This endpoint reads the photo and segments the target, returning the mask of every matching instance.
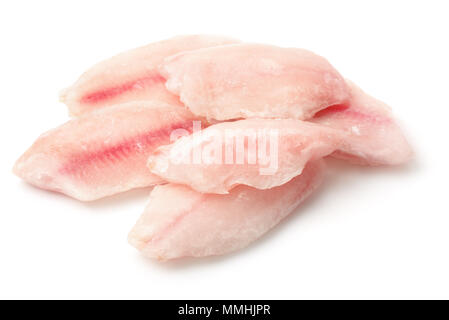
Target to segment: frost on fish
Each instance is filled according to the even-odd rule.
[[[346,140],[339,150],[332,155],[358,164],[379,165],[396,165],[401,164],[409,160],[412,155],[412,150],[400,128],[395,121],[390,108],[384,103],[370,96],[365,93],[353,83],[348,81],[351,91],[352,98],[348,104],[344,105],[333,106],[318,112],[312,120],[315,123],[327,126],[336,129],[340,129],[348,133]]]
[[[60,98],[62,102],[66,103],[71,115],[78,115],[96,109],[114,104],[142,100],[154,100],[180,104],[178,97],[168,92],[165,87],[165,80],[157,70],[158,65],[162,62],[165,57],[187,50],[193,50],[206,47],[236,43],[236,40],[223,37],[211,36],[191,35],[193,36],[180,36],[151,44],[125,52],[97,64],[84,73],[73,85],[62,92]]]
[[[184,257],[200,257],[225,254],[246,247],[275,226],[292,211],[319,186],[322,180],[324,169],[322,159],[308,164],[301,175],[281,186],[265,190],[261,190],[245,186],[239,186],[233,189],[229,194],[223,195],[199,193],[185,186],[170,184],[155,187],[150,196],[149,202],[140,218],[129,234],[129,242],[138,249],[147,257],[166,260]]]
[[[339,148],[344,142],[346,134],[342,131],[299,120],[289,119],[248,119],[232,122],[226,122],[213,125],[203,130],[181,138],[172,144],[159,147],[149,158],[148,165],[151,171],[165,180],[174,183],[187,185],[199,192],[225,194],[234,187],[240,184],[251,186],[260,189],[267,189],[284,184],[301,173],[307,162],[325,157]]]
[[[186,133],[191,132],[193,120],[197,118],[186,109],[163,103],[158,103],[154,102],[133,102],[99,110],[78,118],[73,119],[60,126],[41,135],[34,143],[19,159],[16,163],[13,170],[17,175],[31,184],[41,188],[63,193],[77,199],[85,201],[96,199],[135,188],[148,186],[162,182],[160,178],[150,173],[146,165],[147,159],[151,152],[161,145],[170,143],[170,136],[174,129],[186,129]]]
[[[166,59],[160,69],[161,73],[167,80],[166,85],[169,91],[180,96],[180,100],[195,114],[218,120],[245,118],[284,118],[309,119],[318,111],[331,105],[345,103],[349,98],[349,90],[343,78],[324,58],[306,50],[293,48],[282,48],[268,45],[248,44],[236,44],[227,46],[208,48],[178,54]]]

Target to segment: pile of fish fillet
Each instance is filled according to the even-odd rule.
[[[225,254],[245,247],[274,227],[318,188],[325,176],[325,157],[336,157],[360,166],[401,165],[410,159],[412,151],[388,106],[365,93],[353,83],[341,76],[326,59],[307,50],[246,43],[225,37],[194,35],[176,37],[125,52],[99,63],[88,70],[70,87],[62,91],[60,99],[68,106],[71,119],[58,127],[42,134],[14,165],[14,173],[29,183],[40,188],[58,192],[82,201],[91,201],[136,188],[154,186],[143,213],[129,234],[129,242],[148,257],[164,260],[186,257],[200,257]],[[246,129],[277,130],[279,152],[277,170],[271,174],[260,174],[261,163],[191,163],[174,161],[173,155],[192,150],[195,146],[210,147],[211,141],[205,138],[208,132],[224,132],[229,129],[244,133]],[[173,142],[171,132],[180,128],[188,133]],[[194,131],[194,122],[202,125],[201,135]]]

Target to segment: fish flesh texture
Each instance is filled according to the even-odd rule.
[[[163,182],[160,178],[150,173],[146,165],[147,159],[151,152],[161,145],[170,143],[173,130],[179,129],[191,132],[193,120],[197,118],[186,109],[160,102],[133,102],[99,110],[71,120],[60,126],[41,135],[34,143],[18,160],[13,169],[14,173],[29,183],[38,187],[62,193],[83,201],[93,200],[135,188],[148,186]]]
[[[160,68],[161,74],[167,79],[166,86],[169,91],[180,96],[180,100],[195,114],[207,117],[209,119],[223,120],[243,118],[291,118],[304,120],[310,118],[318,111],[329,106],[346,102],[350,98],[349,90],[342,76],[324,58],[306,50],[294,48],[286,48],[257,44],[235,44],[235,45],[207,48],[177,54],[167,58]]]
[[[351,89],[351,101],[346,105],[332,106],[317,113],[311,121],[318,124],[324,125],[347,132],[348,134],[346,142],[332,155],[336,157],[351,161],[352,163],[368,165],[396,165],[404,163],[410,159],[412,155],[412,151],[401,129],[395,121],[389,106],[382,102],[370,96],[364,92],[349,80],[348,84]]]
[[[225,195],[199,193],[186,186],[171,184],[156,186],[151,193],[149,201],[143,213],[129,234],[129,242],[138,249],[147,257],[166,260],[184,257],[200,257],[225,254],[246,247],[271,229],[287,216],[319,186],[323,178],[324,169],[322,160],[317,160],[309,163],[304,169],[303,173],[284,185],[270,189],[261,190],[246,186],[238,186]]]
[[[157,70],[158,65],[162,62],[165,57],[187,50],[193,50],[206,47],[224,45],[238,42],[236,40],[224,37],[214,36],[193,35],[189,36],[180,36],[151,44],[122,53],[95,65],[86,72],[70,87],[62,91],[60,100],[68,105],[70,114],[76,116],[92,110],[111,105],[125,102],[155,99],[161,101],[180,104],[178,97],[168,92],[165,88],[165,80]]]
[[[157,184],[163,182],[160,178],[150,173],[146,165],[147,159],[151,152],[161,145],[171,143],[171,133],[177,129],[191,132],[194,120],[198,119],[186,109],[161,102],[149,101],[132,102],[98,110],[80,117],[71,120],[60,126],[41,135],[34,143],[19,159],[16,163],[13,170],[17,175],[29,183],[41,188],[63,193],[79,200],[88,201],[136,188]]]
[[[181,138],[172,144],[159,147],[149,158],[148,163],[151,172],[169,182],[186,185],[199,192],[224,194],[239,184],[247,185],[259,189],[267,189],[284,184],[301,173],[307,162],[325,157],[339,148],[344,143],[346,132],[304,121],[292,119],[246,119],[237,121],[218,123],[203,130]]]

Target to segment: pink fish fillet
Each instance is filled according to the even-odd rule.
[[[308,164],[301,175],[281,186],[265,190],[260,190],[245,186],[239,186],[233,189],[229,194],[223,195],[199,193],[185,186],[172,184],[164,185],[155,187],[150,196],[149,202],[142,215],[132,230],[129,235],[129,242],[143,253],[147,257],[166,260],[184,257],[200,257],[225,254],[245,247],[260,237],[276,225],[289,214],[308,196],[320,185],[323,175],[323,159]]]
[[[324,58],[306,50],[293,48],[282,48],[273,46],[256,44],[237,44],[226,46],[207,48],[178,54],[166,59],[160,69],[162,74],[167,80],[166,85],[169,91],[180,96],[180,100],[195,114],[218,120],[245,118],[284,118],[309,119],[318,111],[329,106],[346,102],[350,98],[349,90],[343,78]]]
[[[247,119],[233,122],[226,122],[213,125],[199,132],[181,138],[171,145],[161,146],[149,157],[148,164],[151,171],[165,180],[174,183],[187,185],[199,192],[224,194],[237,185],[241,184],[261,189],[267,189],[284,184],[301,173],[307,162],[327,156],[339,148],[344,142],[346,134],[342,131],[299,120],[289,119]]]
[[[178,97],[171,94],[165,89],[165,80],[158,71],[157,67],[165,57],[187,50],[192,50],[207,47],[236,43],[237,41],[229,38],[212,36],[194,35],[190,36],[181,36],[154,43],[119,54],[92,67],[79,78],[73,85],[62,92],[60,98],[68,107],[71,115],[78,115],[96,109],[114,104],[140,100],[149,100],[153,99],[180,104]]]
[[[135,188],[161,183],[161,179],[150,173],[146,165],[147,158],[155,148],[161,145],[170,143],[170,135],[174,129],[184,129],[190,132],[192,127],[192,121],[196,118],[187,109],[159,102],[152,102],[133,102],[99,110],[78,118],[73,119],[62,125],[41,135],[35,142],[19,159],[16,163],[13,170],[17,175],[31,184],[41,188],[63,193],[77,199],[85,201],[93,200]]]
[[[354,84],[348,81],[352,94],[352,98],[348,105],[344,106],[336,106],[320,111],[311,121],[337,129],[343,130],[349,134],[344,145],[332,155],[336,157],[348,160],[354,163],[373,165],[396,165],[404,163],[412,157],[412,150],[400,128],[396,123],[388,106],[382,102],[366,94]]]

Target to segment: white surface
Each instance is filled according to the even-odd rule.
[[[104,1],[18,1],[2,2],[0,10],[1,49],[0,82],[2,103],[1,132],[2,141],[1,176],[2,211],[0,215],[0,298],[359,298],[449,298],[449,214],[447,190],[449,153],[446,140],[449,136],[448,59],[448,9],[445,1],[315,1],[302,4],[298,1],[239,1],[143,1],[139,3]],[[297,212],[260,241],[243,251],[224,257],[164,264],[146,260],[126,241],[127,234],[142,211],[149,190],[141,190],[86,204],[28,186],[10,173],[13,163],[40,133],[67,120],[66,107],[58,102],[58,91],[71,84],[87,68],[98,61],[121,51],[176,35],[188,33],[208,33],[228,35],[244,40],[308,48],[326,57],[345,76],[353,80],[369,93],[390,104],[409,136],[416,153],[416,159],[406,167],[391,169],[350,167],[340,162],[334,162],[324,187]]]

